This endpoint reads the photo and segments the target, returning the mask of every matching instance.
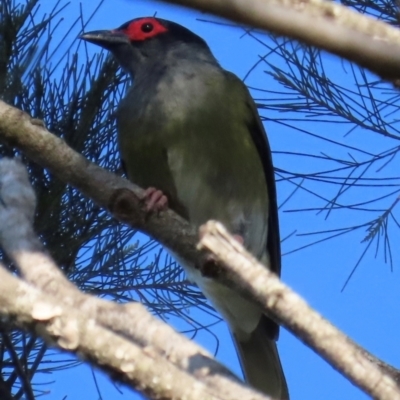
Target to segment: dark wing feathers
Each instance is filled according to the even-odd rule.
[[[247,88],[241,80],[235,75],[226,70],[226,75],[229,80],[233,81],[232,84],[241,85],[246,95],[245,99],[249,118],[245,122],[258,151],[262,163],[268,190],[269,202],[268,236],[267,243],[267,247],[271,264],[271,270],[279,276],[281,272],[281,254],[278,215],[277,195],[271,150],[265,130],[257,111],[256,106]]]

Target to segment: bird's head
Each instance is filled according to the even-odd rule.
[[[176,23],[158,18],[152,17],[142,17],[126,22],[117,29],[93,31],[81,34],[80,39],[93,43],[111,51],[123,68],[133,76],[139,68],[147,67],[155,62],[165,61],[168,55],[172,53],[186,58],[191,56],[195,57],[201,51],[209,52],[209,49],[204,40],[186,28]]]

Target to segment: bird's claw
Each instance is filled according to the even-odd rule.
[[[157,189],[153,187],[149,187],[144,191],[144,195],[143,200],[145,204],[146,211],[151,212],[158,212],[163,211],[168,208],[168,199],[166,195],[162,191]]]

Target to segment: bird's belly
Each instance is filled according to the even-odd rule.
[[[230,328],[238,338],[243,340],[247,339],[247,335],[251,334],[257,326],[262,314],[259,308],[229,288],[209,278],[203,276],[199,269],[187,263],[174,253],[170,251],[171,254],[184,269],[188,279],[197,285],[201,291],[214,307],[223,317],[228,324]]]
[[[178,149],[170,148],[168,152],[169,165],[174,181],[178,197],[187,210],[190,223],[197,228],[211,219],[221,221],[231,233],[241,235],[244,240],[244,246],[259,259],[265,258],[268,220],[268,204],[264,196],[258,196],[249,190],[237,163],[227,160],[231,167],[221,171],[213,161],[202,155],[201,151],[191,153],[189,158]],[[183,266],[189,280],[195,283],[206,297],[227,322],[237,338],[245,340],[250,333],[257,327],[262,314],[259,308],[245,299],[239,294],[214,280],[203,276],[200,271],[174,254],[174,258]],[[258,189],[263,195],[263,189],[259,187]]]
[[[245,248],[260,260],[266,252],[266,244],[268,229],[268,202],[266,192],[261,185],[254,192],[241,177],[237,170],[220,172],[212,163],[200,159],[194,160],[183,160],[179,156],[175,156],[170,150],[169,156],[171,160],[170,165],[176,188],[178,198],[187,210],[189,222],[196,228],[210,220],[217,220],[223,223],[230,233],[242,236]],[[181,159],[182,165],[178,164]]]

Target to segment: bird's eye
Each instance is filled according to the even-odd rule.
[[[151,32],[154,28],[153,24],[149,23],[144,23],[141,27],[142,32],[147,33]]]

